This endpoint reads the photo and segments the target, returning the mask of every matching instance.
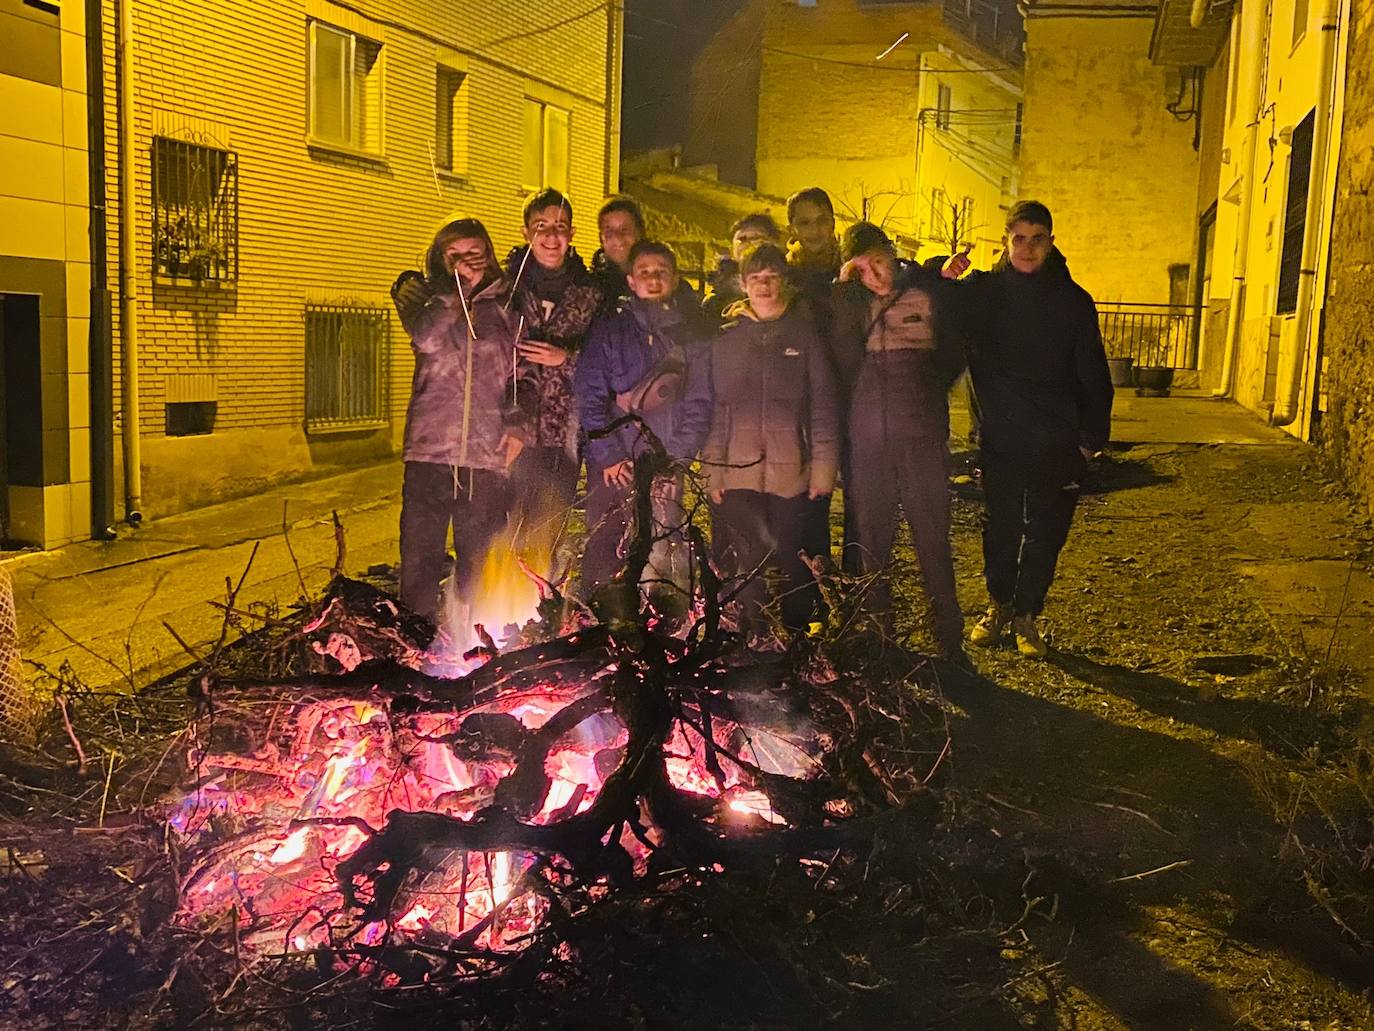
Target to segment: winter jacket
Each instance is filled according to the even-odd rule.
[[[1072,280],[1062,256],[1054,252],[1041,270],[1031,275],[1020,274],[1005,261],[994,271],[962,285],[956,292],[959,321],[982,411],[981,446],[987,461],[1010,461],[1030,466],[1046,477],[1071,479],[1081,475],[1083,462],[1079,447],[1100,451],[1109,438],[1113,391],[1094,303],[1090,295]]]
[[[521,361],[519,368],[521,404],[533,423],[534,446],[563,448],[569,455],[577,454],[577,417],[571,389],[578,353],[601,305],[602,291],[576,252],[570,250],[562,268],[556,272],[545,271],[532,257],[527,259],[528,247],[519,247],[507,257],[506,274],[513,293],[511,308],[518,320],[523,317],[522,338],[555,344],[569,352],[567,361],[555,368]]]
[[[701,454],[711,490],[752,490],[790,498],[809,491],[826,494],[833,489],[839,465],[839,412],[833,375],[823,347],[803,307],[793,303],[777,320],[759,321],[750,313],[726,325],[711,347],[711,372],[714,403],[710,434]]]
[[[944,312],[949,284],[936,273],[919,266],[903,265],[892,295],[878,298],[856,281],[835,285],[832,302],[833,320],[831,347],[846,407],[848,437],[858,450],[898,442],[936,442],[943,446],[949,434],[948,390],[964,367],[958,339]]]
[[[419,306],[397,305],[402,324],[411,339],[416,358],[403,447],[403,460],[500,471],[505,471],[505,458],[497,445],[505,434],[529,441],[533,427],[515,403],[513,357],[514,319],[502,308],[505,296],[500,279],[493,279],[467,298],[467,311],[451,279],[429,276],[429,299]],[[426,265],[434,266],[433,254]]]
[[[628,413],[640,414],[673,459],[692,460],[703,445],[710,426],[712,409],[708,344],[694,306],[684,311],[678,307],[650,304],[633,297],[610,317],[596,322],[578,361],[574,386],[589,467],[604,468],[640,453],[647,446],[637,426],[624,426],[611,437],[592,439],[590,435]]]

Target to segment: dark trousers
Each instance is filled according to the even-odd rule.
[[[581,589],[584,596],[588,596],[592,588],[613,578],[623,564],[618,550],[630,521],[632,489],[607,485],[604,479],[604,467],[588,464],[585,507],[587,534],[581,565]]]
[[[441,581],[449,568],[446,544],[451,526],[456,557],[452,568],[459,597],[467,600],[491,543],[506,526],[514,495],[510,479],[499,472],[424,462],[405,462],[400,527],[401,573],[401,600],[410,610],[432,619],[438,611]]]
[[[1058,556],[1067,538],[1080,491],[1077,482],[1067,482],[1061,477],[1048,477],[1020,464],[985,461],[982,478],[985,507],[983,522],[983,546],[985,579],[991,600],[1003,605],[1011,604],[1016,615],[1039,615],[1054,577]]]
[[[815,499],[808,498],[804,519],[802,538],[802,548],[809,556],[829,559],[831,542],[830,522],[831,494],[827,494]]]
[[[760,575],[744,586],[738,597],[743,608],[746,625],[756,629],[761,625],[760,611],[770,598],[766,576],[775,577],[783,622],[789,629],[804,630],[819,599],[812,574],[803,559],[806,512],[813,502],[804,494],[790,498],[749,490],[726,490],[720,503],[711,503],[713,557],[717,567],[724,576],[744,576],[763,565]]]
[[[908,522],[931,614],[937,644],[947,653],[962,650],[963,617],[957,597],[951,541],[951,505],[947,473],[947,451],[943,442],[914,441],[856,450],[851,461],[851,481],[856,503],[856,536],[864,572],[881,570],[890,563],[899,507]],[[886,584],[877,585],[871,605],[881,611],[890,607],[890,592]]]
[[[624,562],[621,546],[633,518],[634,493],[632,489],[605,485],[604,467],[589,465],[587,471],[586,519],[587,535],[581,565],[581,589],[584,597],[589,596],[593,588],[610,580],[620,572]],[[674,481],[660,477],[655,483],[651,508],[655,541],[644,578],[677,582],[679,570],[672,559],[683,553],[675,550],[685,547],[685,535],[682,530],[687,518],[682,506],[682,486],[680,478]]]
[[[515,548],[540,575],[551,577],[566,570],[554,570],[555,552],[565,537],[568,520],[576,500],[579,462],[560,447],[526,447],[514,463],[512,475],[516,495],[513,519],[515,526]]]

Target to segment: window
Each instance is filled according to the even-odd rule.
[[[457,174],[465,173],[467,166],[467,146],[468,140],[466,74],[440,65],[436,72],[435,131],[435,162],[438,169]]]
[[[536,191],[544,187],[551,187],[565,193],[568,189],[568,172],[570,137],[570,115],[569,111],[527,97],[524,109],[524,162],[523,185],[527,191]]]
[[[949,130],[951,124],[952,90],[948,85],[939,84],[937,93],[936,128],[944,130]]]
[[[218,402],[210,401],[193,401],[191,402],[169,402],[165,404],[165,432],[168,437],[202,435],[212,433]]]
[[[1308,25],[1309,11],[1309,0],[1295,0],[1292,30],[1292,45],[1296,46],[1306,33]]]
[[[945,191],[940,188],[932,188],[931,193],[928,238],[939,241],[945,239],[950,214],[949,203]]]
[[[386,351],[389,332],[389,316],[387,310],[354,305],[308,305],[305,314],[306,341],[305,358],[305,411],[307,432],[318,432],[381,425],[386,419]]]
[[[380,44],[352,33],[313,21],[310,25],[310,104],[309,133],[315,141],[376,153],[381,151],[381,93]]]
[[[1276,304],[1276,314],[1292,314],[1296,309],[1305,235],[1308,191],[1311,171],[1312,141],[1314,113],[1310,112],[1294,130],[1292,136],[1283,238]]]
[[[230,281],[237,278],[238,239],[237,162],[235,153],[164,137],[154,137],[152,160],[153,274],[204,281]]]

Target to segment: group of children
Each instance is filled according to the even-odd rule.
[[[422,273],[404,272],[392,292],[415,349],[416,364],[405,438],[401,547],[401,600],[428,617],[437,611],[450,526],[457,559],[452,571],[458,597],[470,598],[482,559],[497,536],[514,525],[544,543],[548,566],[585,466],[586,542],[579,575],[584,598],[618,575],[630,513],[635,459],[653,437],[683,466],[698,459],[711,516],[711,559],[721,574],[747,577],[738,598],[744,624],[757,625],[772,593],[786,627],[805,628],[819,603],[807,558],[830,558],[830,501],[837,481],[844,485],[843,566],[852,573],[881,572],[890,561],[899,512],[910,526],[938,651],[963,663],[964,623],[955,590],[947,474],[948,392],[967,368],[980,401],[980,463],[985,496],[984,557],[990,605],[967,639],[985,646],[1012,634],[1022,655],[1046,654],[1036,624],[1073,512],[1087,457],[1107,443],[1112,390],[1091,298],[1074,283],[1053,241],[1050,212],[1036,201],[1018,203],[1008,213],[1005,254],[991,272],[971,272],[964,254],[916,265],[902,260],[882,228],[855,222],[837,239],[833,205],[824,190],[811,187],[788,200],[788,245],[769,214],[750,215],[733,226],[731,250],[700,299],[679,276],[673,251],[646,236],[642,213],[629,198],[612,198],[598,212],[600,247],[589,270],[573,248],[572,208],[562,193],[544,189],[524,207],[524,245],[499,263],[485,227],[471,218],[450,222],[434,238]],[[681,484],[668,478],[654,487],[656,511],[680,512]],[[885,588],[879,578],[873,608],[884,611]]]

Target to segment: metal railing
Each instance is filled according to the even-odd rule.
[[[1137,366],[1159,366],[1177,369],[1196,369],[1200,322],[1195,307],[1180,305],[1130,303],[1098,304],[1099,326],[1108,358],[1133,358]]]
[[[314,433],[361,428],[383,424],[386,420],[386,368],[389,313],[384,309],[352,305],[311,305],[306,308],[305,391],[306,430]]]
[[[152,150],[153,234],[152,254],[155,275],[205,281],[233,281],[238,274],[238,208],[236,155],[229,151],[164,137],[154,137]]]

